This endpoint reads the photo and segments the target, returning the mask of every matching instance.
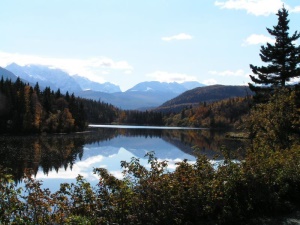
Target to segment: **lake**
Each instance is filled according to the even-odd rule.
[[[147,152],[153,151],[158,159],[168,161],[168,168],[170,171],[174,170],[177,162],[187,159],[192,163],[196,158],[196,154],[205,154],[210,160],[222,160],[222,155],[220,151],[221,146],[225,145],[234,153],[243,154],[238,151],[239,147],[243,147],[243,141],[226,139],[224,133],[202,129],[175,127],[116,126],[108,125],[92,125],[86,132],[71,134],[64,134],[33,136],[0,136],[0,165],[11,169],[16,181],[20,181],[22,179],[25,169],[30,168],[34,176],[38,179],[43,181],[43,187],[46,187],[53,191],[57,190],[61,182],[74,182],[77,175],[80,174],[93,184],[97,184],[97,178],[93,173],[93,168],[103,167],[118,178],[122,178],[122,169],[119,163],[123,160],[129,161],[133,157],[140,158],[140,162],[147,167],[147,159],[144,157]]]

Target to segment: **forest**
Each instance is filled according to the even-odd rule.
[[[198,127],[211,128],[215,129],[238,130],[245,130],[245,121],[248,117],[253,100],[252,96],[247,97],[241,97],[231,98],[209,103],[201,102],[196,106],[183,108],[180,113],[174,114],[170,113],[166,116],[164,121],[167,126],[175,126]]]
[[[22,134],[61,133],[66,133],[84,131],[90,123],[101,124],[109,124],[113,123],[124,124],[147,125],[163,125],[163,114],[156,112],[125,111],[103,102],[80,98],[68,93],[62,94],[59,89],[54,91],[48,87],[43,90],[40,90],[38,83],[33,87],[23,82],[18,78],[15,83],[8,79],[4,80],[2,76],[0,83],[0,98],[1,102],[0,111],[0,133]]]
[[[53,193],[48,189],[43,189],[40,182],[31,177],[31,171],[25,171],[24,189],[18,188],[7,168],[0,168],[0,221],[4,224],[208,224],[276,224],[287,224],[286,221],[276,221],[279,215],[289,216],[293,212],[299,212],[300,206],[300,98],[299,82],[293,79],[300,77],[300,47],[294,44],[300,37],[300,33],[296,32],[290,37],[288,23],[288,12],[284,7],[277,12],[278,24],[268,31],[276,40],[275,44],[269,44],[261,47],[260,57],[267,66],[259,66],[249,65],[253,73],[249,87],[255,94],[253,98],[238,98],[210,104],[200,103],[199,107],[186,109],[180,113],[167,118],[169,124],[179,123],[210,126],[217,124],[224,126],[228,123],[236,123],[243,124],[251,142],[246,148],[245,158],[236,160],[224,145],[221,149],[224,160],[215,168],[209,159],[198,153],[196,163],[189,163],[186,159],[178,163],[174,172],[167,171],[168,162],[159,160],[152,151],[147,153],[149,168],[142,166],[139,159],[133,157],[129,162],[125,161],[120,162],[123,172],[123,179],[118,179],[103,168],[95,168],[94,172],[98,179],[98,184],[94,187],[79,174],[75,183],[62,183],[59,190]],[[7,100],[24,101],[19,105],[23,121],[22,129],[37,128],[43,129],[43,124],[54,120],[58,127],[69,128],[72,123],[75,129],[80,128],[80,123],[76,122],[77,111],[71,108],[62,108],[62,103],[72,105],[68,100],[60,101],[61,93],[51,93],[52,103],[45,98],[34,97],[40,93],[19,82],[10,85],[21,86],[21,90],[14,87],[17,95]],[[2,110],[7,110],[5,123],[6,129],[15,129],[15,122],[20,122],[15,108],[2,107]],[[51,119],[52,113],[56,118],[63,117],[68,118],[67,124],[58,125],[58,120]],[[77,110],[84,109],[86,103],[77,99]],[[124,122],[130,113],[123,111],[123,117],[117,117]],[[35,127],[34,121],[45,121]],[[13,89],[6,88],[6,96]],[[39,104],[43,105],[43,110],[37,110]],[[52,104],[51,110],[47,110],[47,104]],[[139,112],[131,112],[134,118]],[[9,84],[9,81],[0,81],[4,84]],[[102,118],[111,119],[104,114]],[[115,115],[121,115],[117,109]],[[86,122],[90,113],[86,113]],[[108,111],[111,107],[104,105]]]

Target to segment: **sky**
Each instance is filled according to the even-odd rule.
[[[277,12],[283,5],[289,10],[290,28],[290,34],[300,30],[300,0],[142,0],[9,0],[0,0],[0,66],[4,67],[14,62],[20,65],[35,64],[40,64],[62,69],[72,75],[77,74],[101,83],[110,82],[120,86],[121,90],[125,91],[138,83],[146,81],[175,82],[196,81],[208,85],[216,84],[233,85],[241,85],[249,83],[251,71],[249,65],[263,66],[259,56],[261,46],[275,41],[268,33],[266,28],[271,28],[277,24]]]

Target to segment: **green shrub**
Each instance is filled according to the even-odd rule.
[[[0,175],[0,205],[0,219],[3,224],[152,224],[207,224],[212,223],[225,224],[240,223],[254,216],[269,215],[285,212],[293,209],[300,199],[300,146],[295,146],[288,150],[282,151],[268,151],[260,148],[256,152],[250,151],[246,159],[240,162],[236,162],[229,159],[225,153],[225,162],[220,164],[218,168],[214,168],[210,161],[204,155],[199,155],[196,162],[192,164],[185,160],[177,164],[177,167],[174,172],[167,172],[167,161],[159,161],[152,152],[148,154],[150,169],[148,170],[140,164],[139,159],[134,158],[129,162],[122,162],[124,178],[120,180],[108,173],[107,169],[97,168],[93,171],[99,176],[99,184],[93,188],[83,177],[79,175],[75,184],[62,184],[59,191],[52,193],[47,189],[40,188],[42,183],[28,176],[25,179],[25,187],[23,191],[15,186],[11,176],[4,174],[8,172],[2,169]]]

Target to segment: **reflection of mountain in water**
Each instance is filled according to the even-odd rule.
[[[163,159],[184,159],[182,158],[194,159],[194,157],[190,154],[182,151],[175,146],[165,141],[161,138],[152,136],[153,137],[137,136],[128,136],[118,135],[113,139],[99,143],[92,144],[84,146],[89,149],[88,154],[86,150],[83,158],[94,156],[100,154],[107,157],[111,155],[116,154],[121,147],[132,153],[136,157],[143,158],[147,152],[151,151],[155,152],[155,157]],[[190,148],[190,153],[193,150]]]
[[[17,137],[5,136],[0,137],[0,166],[10,168],[16,180],[20,180],[24,173],[25,169],[32,169],[32,173],[36,174],[39,168],[46,174],[53,170],[58,171],[59,168],[71,168],[76,160],[83,160],[93,156],[101,155],[107,157],[118,153],[121,148],[125,149],[136,157],[143,158],[148,151],[154,151],[157,158],[164,159],[185,159],[193,160],[195,155],[193,147],[197,146],[201,153],[206,155],[210,158],[214,157],[219,152],[220,146],[225,145],[230,147],[235,150],[241,143],[229,141],[219,134],[201,130],[181,130],[137,129],[122,129],[99,128],[95,129],[91,129],[90,132],[66,135],[36,136]]]
[[[176,158],[172,152],[173,149],[179,149],[186,154],[191,155],[195,155],[194,148],[196,146],[201,146],[202,153],[206,153],[207,156],[213,156],[217,154],[219,148],[218,146],[214,146],[209,142],[215,142],[207,137],[202,135],[203,130],[196,130],[164,129],[107,129],[110,130],[114,130],[116,136],[105,145],[111,145],[119,147],[123,147],[131,152],[138,157],[144,157],[144,154],[149,151],[155,151],[157,157],[161,157],[157,154],[169,154],[172,158]],[[92,129],[96,132],[101,132],[102,128]],[[161,143],[161,138],[165,143]],[[139,149],[138,151],[134,151],[135,149]],[[165,152],[168,151],[169,153]]]

